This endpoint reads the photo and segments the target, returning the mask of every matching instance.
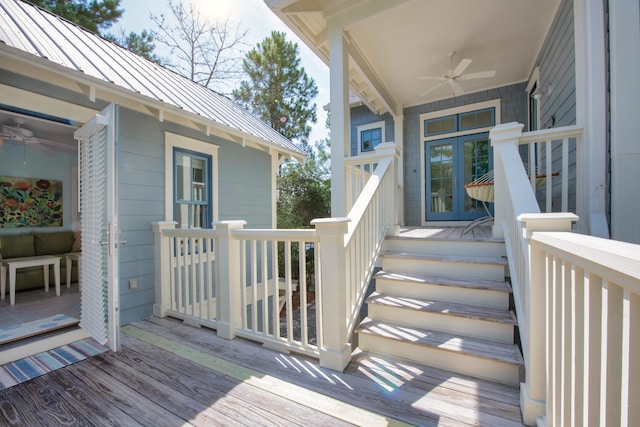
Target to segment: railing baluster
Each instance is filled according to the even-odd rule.
[[[273,334],[276,339],[280,337],[279,312],[280,303],[279,288],[278,253],[278,240],[272,240],[271,248],[272,252],[272,258],[273,292],[273,303],[272,322]]]
[[[548,213],[552,212],[552,172],[553,174],[552,163],[553,159],[552,154],[552,140],[550,139],[545,142],[546,148],[546,152],[545,159],[546,163],[544,172],[546,175],[545,185],[546,205],[545,212]]]
[[[257,261],[256,240],[251,239],[251,280],[252,278],[251,287],[251,315],[252,323],[251,330],[255,333],[258,329],[257,291],[258,281]]]
[[[303,346],[307,346],[308,342],[307,319],[307,297],[306,292],[307,288],[306,283],[307,282],[305,242],[300,241],[298,250],[299,250],[299,290],[300,306],[299,304],[300,314],[301,341]]]
[[[565,137],[562,141],[562,166],[560,174],[561,174],[561,212],[568,212],[568,198],[569,164],[569,139]]]

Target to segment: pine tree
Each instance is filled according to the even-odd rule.
[[[31,0],[35,5],[48,10],[95,33],[100,34],[99,29],[109,29],[122,15],[124,10],[119,8],[120,4],[120,0]]]
[[[302,143],[307,143],[311,130],[310,122],[315,123],[317,119],[316,112],[316,104],[311,104],[311,100],[317,95],[318,91],[315,82],[300,65],[297,43],[286,40],[283,32],[274,31],[246,55],[242,67],[249,80],[242,81],[239,88],[233,91],[233,95],[236,101],[246,109],[267,123],[273,128],[289,139],[299,139]]]

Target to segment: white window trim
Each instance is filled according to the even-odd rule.
[[[218,221],[218,151],[219,147],[214,144],[190,138],[169,132],[165,132],[165,221],[174,221],[174,175],[173,154],[174,148],[178,148],[192,151],[206,155],[211,156],[211,194],[208,194],[212,204],[212,221]]]
[[[425,172],[426,168],[425,161],[424,143],[430,141],[486,132],[490,131],[494,127],[501,124],[501,98],[493,100],[442,110],[422,114],[419,116],[420,138],[420,178],[421,188],[420,192],[421,208],[421,225],[425,226],[435,221],[426,221],[425,196],[426,181]],[[493,126],[436,135],[429,137],[425,137],[424,126],[424,121],[426,120],[444,117],[452,115],[480,110],[489,108],[494,108],[495,125]]]
[[[357,140],[358,150],[357,150],[359,154],[370,153],[374,151],[361,151],[361,132],[364,131],[381,128],[381,143],[386,142],[385,135],[385,121],[380,121],[378,122],[370,123],[365,125],[357,126]]]
[[[529,119],[531,116],[529,97],[531,96],[531,93],[534,86],[538,89],[537,90],[541,89],[540,82],[540,67],[535,67],[527,86],[526,90],[527,98],[527,118]],[[536,129],[541,129],[541,119],[540,117],[541,103],[539,99],[536,103],[537,110],[536,115],[537,118]]]

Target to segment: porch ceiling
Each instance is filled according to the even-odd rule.
[[[402,107],[422,104],[455,96],[451,87],[445,84],[425,95],[420,95],[439,82],[435,80],[421,80],[420,76],[442,76],[450,67],[448,52],[457,51],[453,61],[454,68],[463,57],[473,60],[466,70],[466,74],[489,70],[497,70],[494,78],[458,81],[466,94],[528,80],[541,47],[561,0],[518,1],[508,0],[359,0],[265,0],[279,17],[291,28],[328,64],[329,58],[327,39],[327,27],[333,23],[344,26],[346,38],[350,43],[350,77],[352,88],[366,104],[376,112],[394,111],[399,113]]]
[[[55,121],[30,116],[5,110],[0,108],[0,148],[3,143],[10,144],[24,144],[53,153],[57,151],[77,152],[77,143],[73,135],[77,127],[67,124],[59,123]],[[19,127],[23,129],[27,132],[28,137],[21,140],[15,136],[12,138],[10,134],[3,133],[5,125],[14,128]]]

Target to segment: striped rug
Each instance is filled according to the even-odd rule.
[[[0,366],[0,391],[5,389],[53,371],[70,365],[74,363],[102,353],[109,349],[90,338],[66,345]]]

